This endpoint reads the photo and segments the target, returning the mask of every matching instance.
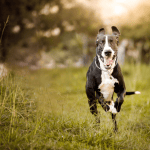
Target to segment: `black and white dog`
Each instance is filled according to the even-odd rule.
[[[114,26],[112,26],[112,35],[109,35],[105,34],[105,32],[104,28],[101,28],[97,36],[96,45],[96,56],[91,64],[87,73],[86,92],[87,95],[91,113],[95,115],[97,119],[97,122],[101,122],[98,116],[97,105],[97,100],[101,105],[106,112],[108,111],[112,113],[112,118],[115,125],[115,130],[117,130],[116,115],[119,111],[120,113],[121,105],[123,104],[125,95],[139,94],[141,93],[137,91],[135,92],[126,92],[125,82],[124,81],[123,76],[121,72],[121,69],[117,61],[117,53],[120,33],[118,29]],[[113,92],[117,93],[117,98],[115,102],[113,100]]]

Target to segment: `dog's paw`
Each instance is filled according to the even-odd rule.
[[[112,114],[117,114],[118,113],[116,109],[117,108],[113,108],[112,110]]]
[[[118,113],[116,108],[114,106],[114,102],[112,100],[112,105],[109,105],[109,109],[110,107],[109,112],[111,112],[113,114],[117,114]]]
[[[110,112],[113,114],[117,114],[118,113],[116,109],[117,108],[113,108],[115,107],[109,105],[110,108],[109,111]]]

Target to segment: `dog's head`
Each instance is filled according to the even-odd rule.
[[[117,58],[117,49],[118,51],[117,45],[118,47],[120,33],[118,29],[116,28],[118,27],[112,26],[112,35],[109,35],[105,34],[105,32],[104,28],[102,28],[100,29],[98,34],[97,37],[96,44],[97,48],[96,49],[96,53],[100,60],[102,62],[105,69],[111,69],[115,62]]]

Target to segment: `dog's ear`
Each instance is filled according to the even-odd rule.
[[[98,33],[96,42],[96,46],[98,46],[98,39],[99,35],[104,35],[105,33],[105,29],[104,28],[100,28]]]
[[[114,26],[110,27],[112,28],[113,35],[120,37],[119,36],[121,35],[118,29],[116,29],[118,28]]]
[[[118,28],[114,26],[110,27],[112,28],[112,33],[115,37],[116,35],[117,45],[119,44],[119,36],[121,35],[118,29],[116,29]]]
[[[106,29],[103,28],[99,29],[99,33],[100,35],[104,35],[105,34],[105,30]]]

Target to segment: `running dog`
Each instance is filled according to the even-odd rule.
[[[117,131],[117,128],[116,115],[121,109],[121,105],[123,104],[125,95],[140,94],[140,92],[139,91],[133,92],[126,92],[126,89],[124,79],[122,74],[121,69],[117,61],[117,55],[119,39],[120,33],[116,26],[112,26],[112,35],[105,34],[105,29],[103,28],[100,29],[98,35],[97,34],[96,47],[96,55],[92,63],[89,68],[87,73],[86,92],[87,95],[91,113],[95,115],[97,119],[96,119],[100,124],[100,118],[98,117],[97,104],[97,100],[101,105],[106,112],[111,112],[112,114],[112,119],[114,123],[115,127],[114,130]],[[115,102],[113,100],[113,96],[114,92],[117,93],[117,98]]]

